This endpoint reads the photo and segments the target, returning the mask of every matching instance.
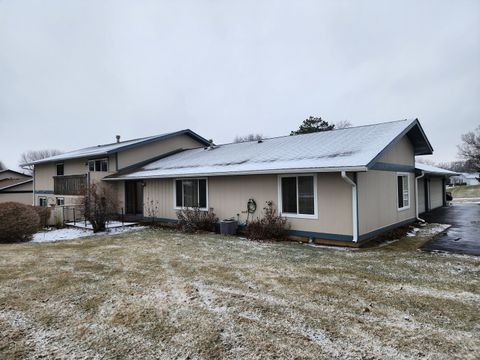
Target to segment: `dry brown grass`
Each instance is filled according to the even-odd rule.
[[[479,282],[480,258],[423,253],[414,250],[426,237],[408,238],[381,248],[345,251],[288,243],[259,243],[213,235],[186,235],[167,230],[147,230],[136,233],[55,243],[0,245],[0,358],[206,358],[292,358],[399,359],[403,358],[470,359],[478,358],[480,351]]]

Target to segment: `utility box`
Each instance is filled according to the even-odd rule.
[[[223,235],[234,235],[237,233],[238,223],[236,220],[230,219],[225,219],[221,221],[220,222],[220,233]]]

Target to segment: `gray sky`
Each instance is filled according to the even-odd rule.
[[[356,125],[418,117],[435,149],[434,161],[455,160],[461,134],[474,129],[480,122],[480,1],[339,1],[239,1],[213,0],[173,1],[40,1],[0,0],[0,158],[7,166],[15,168],[21,152],[32,149],[57,148],[64,151],[113,141],[117,133],[126,139],[189,128],[218,143],[230,142],[235,136],[255,132],[270,136],[286,135],[310,115],[321,116],[330,123],[346,119]]]

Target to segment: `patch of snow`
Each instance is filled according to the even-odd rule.
[[[106,224],[106,229],[111,229],[126,226],[132,226],[137,224],[138,223],[132,222],[123,222],[123,223],[119,221],[111,221]],[[87,221],[88,222],[81,221],[74,222],[65,223],[67,224],[65,225],[86,229],[93,229],[93,226]]]
[[[433,225],[422,229],[418,232],[418,235],[422,236],[429,235],[434,235],[442,232],[451,227],[451,224],[430,224]]]
[[[127,232],[136,231],[141,230],[146,228],[143,226],[137,226],[135,227],[115,228],[111,229],[106,232],[93,233],[93,231],[85,229],[75,228],[70,228],[58,229],[46,231],[39,232],[33,235],[31,242],[37,243],[50,242],[62,241],[67,240],[71,240],[84,237],[97,236],[115,235]]]

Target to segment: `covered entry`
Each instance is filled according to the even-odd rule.
[[[143,215],[143,189],[144,185],[143,181],[125,181],[125,195],[126,215]]]

